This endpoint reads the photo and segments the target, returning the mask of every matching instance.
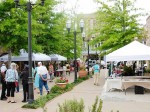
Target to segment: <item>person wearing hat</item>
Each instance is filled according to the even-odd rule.
[[[99,76],[100,72],[100,68],[99,63],[97,60],[96,63],[92,68],[94,71],[94,85],[98,85]]]
[[[7,99],[6,94],[6,85],[5,76],[7,69],[5,64],[3,63],[0,69],[1,71],[1,77],[2,89],[1,96],[1,100]]]
[[[38,62],[39,67],[37,71],[37,73],[38,73],[40,77],[39,81],[39,85],[40,95],[44,94],[43,93],[43,85],[47,91],[47,94],[49,94],[49,90],[50,92],[47,82],[47,76],[49,75],[48,71],[46,67],[42,65],[42,62]]]
[[[29,67],[30,66],[26,65],[25,64],[23,72],[21,73],[20,78],[22,79],[23,93],[23,98],[22,102],[26,102],[28,98],[29,95],[28,90],[29,86],[28,88],[28,83],[29,71]]]

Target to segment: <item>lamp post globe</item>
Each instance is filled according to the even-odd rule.
[[[71,21],[69,19],[66,23],[66,27],[68,31],[68,33],[70,33],[71,23]]]
[[[80,21],[80,25],[81,33],[83,33],[84,24],[84,20],[82,18]]]

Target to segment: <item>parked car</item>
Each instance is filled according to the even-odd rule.
[[[91,67],[95,65],[96,64],[96,60],[89,60],[89,66]],[[87,69],[88,66],[88,61],[85,63]]]

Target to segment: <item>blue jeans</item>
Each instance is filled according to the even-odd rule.
[[[49,89],[49,88],[47,84],[47,81],[43,81],[41,78],[41,76],[39,80],[39,85],[40,95],[42,95],[43,89],[43,84],[44,86],[48,93]]]
[[[19,84],[16,88],[16,92],[19,92]]]

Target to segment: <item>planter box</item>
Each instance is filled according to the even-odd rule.
[[[68,83],[57,83],[55,84],[61,88],[65,88],[67,84]]]
[[[87,71],[84,70],[80,70],[78,73],[80,78],[88,76],[87,75]]]

